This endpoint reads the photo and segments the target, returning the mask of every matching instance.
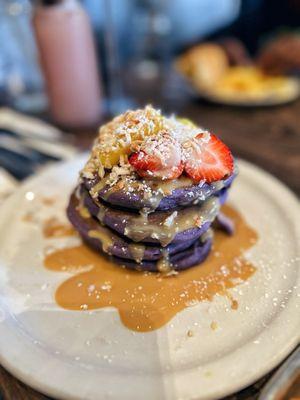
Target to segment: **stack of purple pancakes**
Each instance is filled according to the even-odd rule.
[[[228,190],[236,175],[233,158],[227,146],[214,135],[187,120],[163,116],[160,111],[148,106],[143,109],[130,111],[120,115],[101,127],[92,149],[90,157],[80,173],[80,180],[70,199],[67,211],[68,218],[85,242],[99,253],[106,254],[116,264],[137,270],[166,272],[174,270],[183,270],[199,264],[204,261],[211,249],[213,238],[213,228],[220,227],[231,233],[233,224],[220,213],[220,209],[226,200]]]
[[[227,179],[210,184],[204,183],[196,185],[185,178],[179,178],[174,185],[166,182],[159,184],[136,177],[135,184],[131,181],[126,188],[126,184],[109,186],[95,179],[83,179],[71,196],[67,211],[68,218],[86,243],[98,252],[102,252],[110,256],[115,263],[135,270],[166,272],[172,270],[183,270],[199,264],[205,260],[211,249],[213,232],[211,227],[214,221],[218,221],[220,227],[231,233],[232,225],[220,212],[220,207],[225,202],[228,190],[235,176],[234,173]]]

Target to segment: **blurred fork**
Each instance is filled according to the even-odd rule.
[[[6,109],[0,109],[0,165],[16,178],[21,180],[34,173],[42,164],[72,158],[77,152],[75,148],[71,145],[64,143],[62,133],[56,128],[46,123],[35,118],[20,114],[12,110]]]

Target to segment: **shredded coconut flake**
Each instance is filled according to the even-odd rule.
[[[94,143],[90,157],[88,161],[81,172],[81,176],[87,179],[93,179],[98,176],[101,179],[108,176],[108,184],[113,185],[117,183],[120,177],[133,174],[133,170],[128,161],[128,155],[133,152],[137,152],[142,148],[146,148],[148,153],[159,155],[168,168],[168,160],[176,156],[184,158],[181,152],[180,145],[200,133],[204,133],[203,138],[203,143],[209,139],[209,133],[203,129],[196,126],[188,120],[177,119],[174,115],[167,117],[162,116],[161,111],[157,110],[150,106],[133,111],[128,111],[116,117],[111,121],[100,127],[98,136]]]
[[[166,218],[163,224],[168,227],[169,227],[173,224],[176,217],[177,217],[178,213],[177,211],[174,211],[170,216]]]

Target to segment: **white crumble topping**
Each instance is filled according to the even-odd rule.
[[[163,116],[160,110],[157,110],[150,106],[147,106],[143,109],[139,109],[134,111],[130,110],[116,117],[111,121],[100,127],[98,136],[95,141],[88,161],[81,172],[81,177],[91,179],[99,177],[101,180],[107,177],[107,184],[111,186],[116,184],[121,176],[132,176],[135,178],[134,172],[128,161],[128,156],[133,152],[137,152],[144,146],[149,154],[159,155],[162,160],[164,160],[166,169],[168,166],[168,160],[174,159],[174,155],[179,158],[184,157],[181,151],[181,144],[187,140],[193,138],[199,133],[203,133],[203,142],[209,139],[209,133],[202,128],[198,127],[188,120],[182,119],[178,119],[173,115],[169,117]],[[171,154],[170,149],[175,147],[177,152]]]
[[[177,119],[175,115],[174,114],[170,117],[165,119],[166,126],[168,130],[176,140],[177,140],[181,143],[196,136],[197,134],[202,133],[209,133],[208,131],[202,128],[195,125],[191,122],[189,120],[183,119]]]
[[[133,171],[133,167],[129,164],[125,165],[125,163],[123,166],[119,166],[117,165],[113,167],[106,183],[112,186],[116,184],[122,176],[130,175]]]
[[[177,217],[178,213],[177,211],[174,211],[170,216],[166,218],[163,224],[168,227],[169,227],[173,224],[176,217]]]

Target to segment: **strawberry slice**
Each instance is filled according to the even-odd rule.
[[[147,139],[140,150],[129,157],[129,163],[135,168],[137,173],[142,177],[147,178],[155,178],[163,180],[174,179],[182,174],[184,166],[181,160],[181,148],[179,143],[172,137],[166,133],[159,138],[155,137],[151,137]]]
[[[184,167],[186,174],[196,182],[203,180],[209,183],[222,179],[230,175],[233,171],[234,164],[232,155],[228,147],[219,139],[215,135],[207,133],[201,133],[191,140],[189,140],[183,144],[183,150],[185,162]]]
[[[151,171],[152,172],[157,171],[162,168],[162,164],[160,159],[157,156],[153,155],[146,154],[145,151],[141,150],[141,151],[132,154],[129,159],[130,164],[137,170],[143,172],[147,171]]]

